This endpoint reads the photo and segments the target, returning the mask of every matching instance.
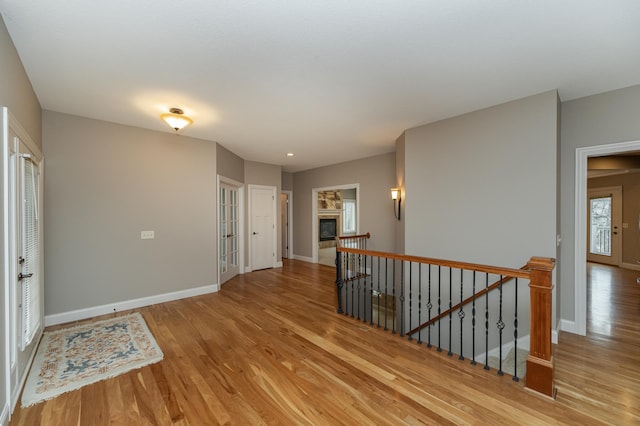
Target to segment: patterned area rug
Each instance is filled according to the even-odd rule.
[[[81,388],[86,385],[119,375],[131,370],[160,361],[164,356],[139,312],[123,316],[44,333],[23,391],[22,406],[26,407],[55,397],[63,393]]]

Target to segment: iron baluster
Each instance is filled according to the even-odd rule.
[[[499,332],[499,368],[498,375],[503,375],[502,366],[502,344],[503,330],[505,325],[502,319],[502,310],[503,290],[502,285],[503,287],[503,279],[501,274],[500,279],[498,289],[499,287],[499,319],[497,325]]]
[[[369,276],[367,273],[367,257],[368,256],[364,255],[364,272],[363,279],[364,283],[363,294],[363,311],[364,309],[363,318],[363,322],[367,321],[366,317],[367,317],[366,301],[367,299],[367,281]]]
[[[489,370],[490,368],[488,364],[488,344],[489,322],[489,307],[488,288],[489,274],[485,273],[486,280],[485,285],[485,362],[484,369]]]
[[[388,317],[388,268],[388,258],[385,258],[385,311],[384,326],[384,330],[387,331],[388,329],[388,325],[387,321]]]
[[[400,290],[401,294],[400,299],[400,313],[399,324],[400,332],[399,336],[402,337],[404,336],[404,321],[405,303],[404,305],[405,297],[404,274],[404,261],[400,260]]]
[[[428,319],[430,322],[431,318],[431,310],[433,306],[431,300],[431,264],[428,264],[428,302],[427,306],[428,312]],[[428,331],[428,340],[427,347],[432,347],[431,340],[431,323],[430,325],[429,323],[427,333]]]
[[[409,319],[408,330],[412,330],[411,323],[412,325],[412,262],[409,262]],[[408,334],[408,339],[409,341],[413,340],[412,334]]]
[[[472,279],[473,279],[472,288],[472,359],[471,364],[476,366],[475,353],[475,336],[476,314],[475,300],[476,298],[476,272],[474,269]]]
[[[462,302],[463,304],[463,279],[464,273],[463,269],[460,269],[460,308],[458,314],[460,321],[460,347],[459,360],[464,360],[463,351],[463,320],[465,316],[465,311],[464,313]]]
[[[344,313],[342,302],[342,290],[343,286],[342,267],[342,252],[336,250],[336,275],[337,297],[337,304],[338,302],[337,313]]]
[[[438,306],[438,316],[440,316],[441,312],[441,265],[438,265],[438,302],[437,300]],[[437,351],[440,352],[442,351],[441,344],[441,321],[439,320],[437,321],[438,325],[438,344]]]
[[[419,288],[418,295],[418,324],[420,325],[422,324],[421,320],[422,294],[421,287],[422,289],[422,264],[418,263],[418,284]],[[418,334],[418,338],[417,343],[420,344],[422,343],[421,336],[421,332],[422,328],[419,328]]]
[[[395,259],[393,260],[392,261],[392,282],[393,288],[392,286],[393,298],[393,307],[392,328],[392,334],[395,334],[396,330],[396,308],[397,304],[395,299],[396,291],[396,284],[395,275],[396,263]]]
[[[518,364],[517,362],[518,346],[517,348],[518,332],[518,279],[516,276],[515,281],[515,300],[514,323],[514,374],[511,380],[518,382],[519,380],[517,369]]]
[[[354,275],[353,271],[349,270],[350,272],[348,273],[349,279],[350,284],[351,282],[351,316],[353,319],[355,310],[354,289],[355,285],[354,280]],[[349,259],[351,259],[351,268],[355,268],[355,259],[352,254],[351,256],[350,254]]]
[[[453,353],[451,349],[452,349],[452,269],[454,268],[449,267],[449,301],[448,308],[449,326],[449,330],[448,355],[452,356]]]
[[[378,314],[377,319],[377,328],[380,328],[380,298],[381,294],[380,287],[380,257],[378,257],[377,260],[377,292],[378,290],[377,299]]]
[[[356,302],[357,314],[356,319],[360,321],[360,295],[361,283],[362,275],[360,270],[361,262],[361,256],[359,253],[357,256],[358,262],[356,271],[355,275],[356,287]]]

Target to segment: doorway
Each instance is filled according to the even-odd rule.
[[[321,234],[320,223],[322,219],[335,221],[335,234],[331,239],[338,235],[355,235],[359,233],[360,219],[359,214],[360,210],[359,206],[360,194],[359,183],[340,185],[312,189],[312,263],[320,263],[320,254],[322,248],[322,263],[328,266],[335,266],[335,246],[332,255],[326,249],[329,240],[325,230],[334,228],[332,224],[326,224]]]
[[[249,185],[249,236],[250,270],[256,270],[276,267],[276,262],[275,257],[277,249],[276,228],[276,187],[269,186]]]
[[[281,191],[281,234],[282,256],[283,259],[293,258],[293,225],[292,221],[293,215],[292,208],[293,210],[292,191]]]
[[[586,335],[587,325],[587,259],[585,247],[587,247],[587,227],[588,221],[586,209],[588,196],[587,184],[588,170],[588,158],[594,157],[640,151],[640,140],[587,147],[576,149],[575,207],[574,250],[574,299],[575,321],[572,325],[569,321],[565,324],[562,329],[582,335]]]

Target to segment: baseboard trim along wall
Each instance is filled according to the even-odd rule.
[[[559,323],[559,330],[566,331],[575,334],[577,334],[576,322],[567,320],[561,319]],[[556,340],[557,342],[557,337]]]
[[[312,263],[313,263],[313,259],[310,257],[303,256],[299,255],[295,255],[294,254],[293,259],[307,262]]]
[[[199,287],[141,298],[118,302],[66,312],[50,315],[45,315],[45,326],[56,325],[121,311],[187,298],[215,292],[219,291],[220,286],[216,284]]]
[[[628,263],[624,262],[620,264],[620,267],[627,269],[633,270],[640,271],[640,265],[638,264]]]

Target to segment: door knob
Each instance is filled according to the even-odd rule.
[[[254,235],[255,235],[259,234],[256,232],[251,233]]]

